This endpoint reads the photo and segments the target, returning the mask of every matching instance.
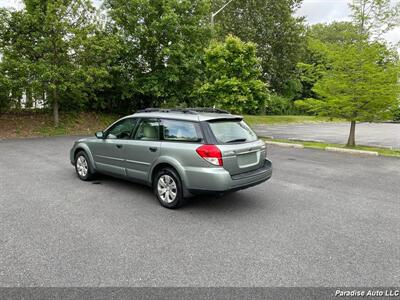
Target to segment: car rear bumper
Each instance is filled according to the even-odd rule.
[[[270,160],[266,159],[264,165],[259,169],[244,173],[232,176],[224,168],[213,168],[207,169],[207,172],[200,173],[199,169],[197,173],[195,170],[189,170],[187,175],[189,180],[185,186],[188,191],[193,194],[221,193],[245,189],[257,185],[271,178],[272,174],[272,164]]]

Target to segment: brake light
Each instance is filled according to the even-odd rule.
[[[211,145],[205,144],[207,145],[203,145],[196,149],[196,152],[204,159],[210,163],[217,166],[223,166],[222,155],[220,150],[217,146],[213,145]]]

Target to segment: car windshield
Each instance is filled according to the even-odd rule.
[[[218,141],[218,142],[223,143],[249,142],[257,140],[257,136],[244,121],[234,120],[226,120],[222,121],[217,121],[209,122],[211,129]]]

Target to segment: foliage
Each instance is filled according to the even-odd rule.
[[[314,85],[322,76],[323,72],[329,69],[329,64],[326,53],[331,48],[355,44],[365,43],[372,40],[381,38],[383,33],[400,25],[400,3],[395,5],[391,5],[389,0],[354,0],[350,5],[353,19],[352,22],[334,22],[330,24],[317,24],[309,27],[307,31],[307,49],[302,62],[297,65],[297,71],[303,88],[301,94],[298,98],[313,98],[318,97],[313,90]]]
[[[302,106],[309,106],[310,110],[319,114],[338,117],[356,121],[370,121],[379,120],[388,116],[388,109],[396,104],[396,100],[399,93],[399,87],[397,83],[397,76],[399,69],[398,60],[395,54],[386,49],[382,44],[375,43],[370,45],[366,44],[360,45],[346,45],[331,51],[330,56],[331,61],[330,63],[331,69],[325,72],[323,78],[319,80],[314,87],[314,91],[319,95],[321,99],[310,99],[306,101],[297,101],[297,105]]]
[[[302,19],[293,15],[302,0],[267,0],[233,1],[215,17],[215,29],[210,28],[210,13],[218,10],[226,0],[106,0],[101,12],[94,9],[90,0],[24,0],[25,7],[21,10],[0,9],[0,114],[11,109],[21,109],[23,96],[27,99],[27,107],[31,107],[32,100],[43,100],[46,108],[53,107],[55,123],[58,123],[58,109],[74,112],[84,110],[125,113],[147,106],[174,106],[217,105],[239,113],[259,113],[266,109],[269,114],[290,114],[305,110],[310,113],[344,117],[350,120],[378,120],[398,110],[392,102],[399,86],[394,84],[394,75],[398,70],[398,61],[395,54],[382,45],[375,42],[383,33],[399,25],[400,4],[392,5],[389,0],[352,0],[351,7],[353,22],[338,22],[310,26],[306,31]],[[238,36],[242,41],[232,36],[226,37],[229,33]],[[105,23],[100,17],[101,13],[107,18]],[[267,82],[272,92],[268,96]]]
[[[317,40],[326,44],[333,45],[339,44],[340,45],[352,44],[366,39],[366,36],[361,35],[357,26],[350,22],[333,22],[329,24],[315,24],[311,26],[307,29],[307,36],[312,39]]]
[[[0,115],[8,110],[10,106],[10,84],[8,78],[4,75],[3,65],[0,60]]]
[[[315,83],[320,79],[321,79],[325,71],[329,70],[329,65],[328,54],[331,48],[335,48],[339,45],[350,45],[361,41],[365,41],[366,37],[359,35],[358,28],[349,22],[334,22],[330,24],[316,24],[307,28],[307,47],[302,62],[297,64],[297,77],[301,85],[301,90],[295,99],[315,98],[317,96],[313,89]]]
[[[343,118],[352,122],[359,121],[374,121],[388,118],[390,114],[390,109],[398,103],[399,92],[400,92],[398,83],[399,61],[396,53],[387,49],[384,45],[377,43],[369,44],[365,42],[352,45],[348,45],[338,46],[328,52],[330,69],[325,71],[322,78],[318,80],[313,89],[318,96],[318,99],[310,99],[296,101],[296,105],[300,108],[321,115]]]
[[[273,94],[268,97],[267,104],[267,108],[266,113],[269,115],[289,115],[294,114],[296,113],[293,102],[292,100],[288,98],[282,97],[276,94]]]
[[[386,118],[393,113],[393,108],[398,106],[399,92],[398,76],[399,72],[398,54],[390,49],[384,44],[376,42],[381,38],[383,33],[399,25],[400,9],[400,4],[392,6],[389,0],[353,0],[350,6],[352,13],[352,23],[343,22],[326,25],[315,25],[309,33],[309,42],[319,44],[315,51],[308,51],[309,59],[307,63],[297,66],[304,88],[303,95],[311,97],[303,101],[296,101],[296,106],[300,109],[304,109],[316,114],[342,117],[352,122],[347,146],[355,146],[355,129],[357,121],[373,121]],[[316,63],[314,53],[319,53],[322,63]]]
[[[270,86],[272,90],[280,93],[285,90],[285,83],[294,77],[296,64],[300,61],[305,45],[303,19],[294,16],[294,12],[301,2],[301,0],[253,0],[251,1],[233,1],[219,14],[215,18],[218,36],[222,39],[228,34],[232,34],[240,38],[246,42],[253,42],[257,44],[257,55],[260,59],[261,64],[263,71],[263,78]],[[213,11],[216,11],[225,1],[223,0],[213,1]]]
[[[396,121],[400,121],[400,102],[399,105],[393,109],[393,120]]]
[[[256,113],[263,109],[267,95],[267,88],[264,82],[259,79],[261,75],[261,68],[256,53],[256,48],[255,44],[242,42],[239,38],[229,35],[224,42],[220,42],[214,41],[206,51],[205,57],[206,71],[206,82],[199,88],[198,92],[203,101],[201,104],[205,106],[217,106],[231,111],[237,113]]]
[[[123,83],[128,87],[127,92],[137,95],[138,101],[136,107],[157,106],[167,102],[184,102],[190,104],[193,100],[192,92],[197,81],[201,80],[203,73],[202,63],[204,52],[211,38],[211,32],[209,24],[210,0],[170,0],[166,1],[158,0],[151,1],[145,0],[106,0],[105,4],[111,17],[114,30],[119,32],[123,41],[124,51],[120,56],[121,76],[127,80]]]
[[[13,85],[21,94],[28,88],[32,88],[37,94],[46,94],[45,99],[53,106],[55,125],[58,125],[58,114],[59,106],[66,106],[75,101],[80,105],[93,97],[93,90],[107,85],[108,72],[106,66],[113,54],[114,50],[112,37],[102,35],[99,30],[100,26],[96,18],[96,12],[89,0],[57,0],[53,1],[25,0],[25,8],[20,11],[13,11],[3,14],[2,23],[5,25],[1,31],[1,48],[4,55],[2,65]]]
[[[359,34],[368,36],[374,39],[383,39],[382,35],[392,29],[399,26],[400,22],[400,3],[398,2],[392,4],[391,0],[352,0],[349,6],[352,12],[352,17],[354,25],[358,28]]]

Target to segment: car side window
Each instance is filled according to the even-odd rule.
[[[139,126],[135,136],[135,140],[151,140],[149,141],[159,140],[159,121],[156,119],[142,119]]]
[[[163,134],[164,140],[171,141],[194,142],[201,142],[203,139],[199,124],[194,122],[185,121],[171,120],[162,120]]]
[[[133,131],[137,123],[137,119],[129,118],[125,119],[124,119],[119,122],[115,124],[107,131],[107,135],[106,138],[109,139],[130,139]]]

